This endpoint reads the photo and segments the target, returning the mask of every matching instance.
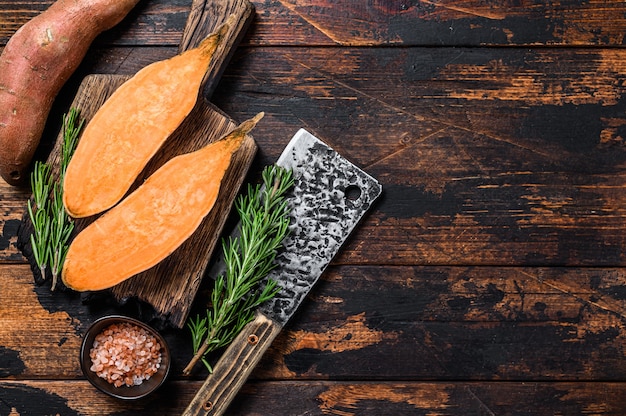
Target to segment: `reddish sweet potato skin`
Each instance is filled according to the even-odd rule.
[[[58,0],[46,10],[25,24],[13,35],[0,55],[0,176],[11,185],[22,185],[27,183],[30,164],[38,146],[53,102],[62,87],[79,65],[96,36],[118,24],[140,0]]]

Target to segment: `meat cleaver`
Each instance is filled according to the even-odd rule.
[[[255,313],[255,319],[246,326],[226,350],[183,414],[183,416],[202,415],[222,415],[272,342],[294,313],[357,224],[382,192],[382,188],[378,181],[347,160],[323,142],[305,130],[301,128],[294,136],[278,159],[277,165],[293,170],[294,186],[287,198],[290,218],[290,232],[284,241],[284,248],[276,258],[277,267],[266,277],[277,281],[280,290],[276,297],[260,306]]]

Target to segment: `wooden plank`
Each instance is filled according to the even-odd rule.
[[[626,306],[622,285],[626,278],[622,269],[517,268],[475,267],[353,267],[332,267],[292,322],[273,344],[257,369],[256,376],[265,379],[288,379],[292,378],[369,380],[416,379],[458,380],[621,380],[626,370],[622,358],[625,340]]]
[[[255,37],[251,42],[262,44],[323,44],[349,46],[393,45],[414,46],[540,45],[622,45],[626,30],[625,7],[623,3],[608,0],[588,2],[547,2],[539,0],[529,0],[518,2],[487,2],[476,0],[423,1],[410,3],[398,3],[390,2],[372,5],[346,1],[339,6],[336,1],[320,0],[313,2],[300,0],[293,2],[275,1],[262,3],[257,7],[261,15],[268,19],[260,19]]]
[[[625,53],[620,49],[549,49],[433,48],[363,48],[359,49],[254,47],[239,49],[220,82],[219,94],[211,100],[225,111],[246,117],[253,112],[245,105],[248,101],[279,117],[286,128],[302,125],[328,135],[342,146],[357,136],[366,145],[358,162],[367,165],[377,160],[385,149],[389,150],[389,141],[398,136],[403,140],[390,141],[394,151],[409,143],[406,135],[425,136],[446,128],[454,128],[520,142],[519,146],[543,146],[545,153],[564,152],[562,157],[570,156],[566,151],[585,150],[585,137],[575,139],[571,136],[582,129],[606,145],[617,144],[623,135],[619,107],[624,88],[620,80],[626,70]],[[86,74],[133,74],[145,65],[176,53],[174,48],[109,48],[93,50],[80,70],[80,74],[74,82],[75,88]],[[268,149],[279,155],[283,141]],[[376,135],[383,130],[390,139]]]
[[[176,46],[180,41],[189,12],[192,0],[152,0],[148,1],[141,1],[128,15],[125,19],[109,31],[105,32],[95,40],[93,44],[144,45],[167,45]],[[48,8],[55,0],[40,0],[18,1],[7,0],[0,3],[0,44],[5,45],[11,35],[25,23]]]
[[[297,414],[330,414],[347,416],[392,414],[397,415],[448,415],[452,416],[493,415],[508,415],[583,414],[587,412],[597,415],[622,415],[626,409],[626,404],[622,392],[624,388],[620,383],[478,383],[456,382],[441,383],[431,382],[402,382],[392,381],[368,383],[353,382],[277,383],[263,383],[248,385],[241,396],[229,410],[229,415],[272,414],[276,415]]]
[[[369,46],[374,45],[413,46],[544,45],[593,46],[622,46],[626,32],[626,4],[612,0],[599,0],[591,2],[547,2],[539,0],[526,0],[522,2],[487,2],[476,0],[424,1],[404,4],[391,2],[377,5],[366,5],[358,2],[314,1],[256,1],[257,17],[254,32],[247,37],[246,43],[257,45],[316,45]],[[181,39],[191,0],[152,0],[140,4],[120,25],[100,37],[97,43],[123,45],[177,45]],[[52,0],[40,0],[25,2],[0,2],[0,44],[4,44],[17,29],[28,20],[48,7]]]
[[[144,316],[135,304],[120,306],[109,296],[102,296],[87,298],[74,292],[58,290],[52,293],[47,286],[34,284],[30,267],[25,264],[16,265],[0,264],[0,378],[25,379],[71,379],[82,378],[78,357],[80,347],[84,334],[93,321],[102,316],[113,314],[122,314],[147,321],[159,328],[173,352],[172,373],[176,377],[191,357],[192,353],[188,331],[160,327],[158,322],[150,322],[150,315]]]
[[[626,122],[623,79],[626,75],[626,50],[565,49],[553,50],[490,49],[486,50],[380,49],[336,50],[324,48],[245,48],[236,54],[213,95],[213,103],[239,121],[264,110],[267,116],[253,133],[260,150],[253,174],[263,165],[274,161],[297,129],[303,126],[382,181],[385,195],[343,250],[337,261],[343,263],[518,265],[625,265],[626,241],[622,230],[626,220],[624,182]],[[0,184],[3,195],[0,205],[8,220],[17,217],[13,208],[21,194]],[[1,259],[16,259],[16,250],[10,245],[0,252]],[[136,52],[135,62],[149,61],[152,51]],[[116,70],[103,63],[92,68]],[[13,238],[9,228],[5,240]]]
[[[257,132],[262,154],[272,157],[295,129],[302,125],[379,179],[385,188],[383,198],[337,261],[344,263],[550,265],[624,265],[625,241],[622,229],[626,221],[623,165],[626,155],[623,143],[625,135],[624,86],[620,81],[626,74],[626,54],[621,50],[428,49],[351,49],[342,51],[290,48],[253,48],[225,74],[215,96],[215,103],[230,114],[240,118],[263,107],[276,123],[264,125]]]
[[[463,382],[396,382],[355,383],[341,382],[283,382],[247,383],[227,412],[232,416],[261,414],[265,415],[322,414],[376,416],[381,414],[470,416],[477,415],[499,415],[592,414],[600,416],[622,416],[626,410],[626,387],[623,383],[585,382],[479,383]],[[60,381],[1,381],[0,386],[0,407],[5,415],[52,414],[94,416],[128,414],[149,414],[155,416],[181,414],[186,401],[190,399],[198,383],[171,383],[157,394],[139,402],[115,401],[97,392],[86,382]]]
[[[21,189],[9,186],[3,179],[0,183],[0,264],[7,262],[22,262],[25,260],[21,253],[16,247],[18,232],[23,215],[26,209],[26,202],[30,195],[30,189]]]
[[[253,374],[256,380],[444,380],[575,381],[579,380],[618,381],[626,378],[626,368],[622,359],[626,342],[626,298],[623,287],[626,276],[623,269],[518,268],[502,267],[404,267],[332,266],[293,319],[272,345]],[[50,292],[48,288],[34,285],[28,265],[0,266],[0,376],[21,379],[81,379],[77,355],[82,336],[92,321],[113,311],[141,318],[134,307],[119,307],[105,298],[85,305],[81,296],[68,292]],[[162,331],[173,352],[172,380],[181,380],[181,371],[191,357],[191,341],[188,330],[167,328]],[[200,291],[193,313],[205,313],[208,285]],[[191,379],[206,377],[206,371],[198,366]]]
[[[175,383],[168,383],[157,393],[147,398],[136,401],[126,401],[114,399],[101,393],[86,381],[76,381],[49,380],[45,381],[0,381],[0,411],[7,415],[59,415],[70,416],[74,415],[93,416],[128,414],[173,415],[181,413],[185,405],[193,397],[193,393],[200,384],[191,382]]]
[[[80,376],[78,357],[81,341],[80,336],[81,326],[76,307],[72,308],[70,298],[60,294],[54,299],[50,297],[38,298],[29,267],[25,265],[15,266],[1,265],[0,270],[0,372],[1,378],[14,377],[48,377],[52,375],[63,378]]]

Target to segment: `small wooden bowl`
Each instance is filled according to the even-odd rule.
[[[99,390],[115,398],[126,400],[133,400],[142,398],[156,391],[165,381],[169,373],[170,365],[171,361],[169,348],[164,338],[154,329],[142,322],[138,320],[128,317],[116,315],[106,316],[95,321],[89,328],[85,334],[80,351],[80,358],[81,370],[89,382]],[[129,323],[145,329],[157,339],[161,346],[161,362],[158,371],[148,379],[143,381],[140,385],[132,386],[125,386],[117,387],[100,377],[95,372],[91,370],[92,362],[90,354],[96,336],[109,326],[116,323]]]

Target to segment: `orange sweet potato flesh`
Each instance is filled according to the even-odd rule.
[[[119,87],[96,113],[91,121],[87,124],[74,154],[68,166],[64,181],[64,204],[69,214],[75,218],[88,217],[102,212],[116,204],[126,193],[145,166],[176,128],[181,124],[191,111],[201,95],[201,84],[216,50],[228,31],[228,24],[224,24],[214,33],[210,35],[198,46],[172,58],[148,65]]]
[[[245,136],[264,115],[260,112],[255,118],[246,121],[223,138],[197,151],[178,156],[170,160],[149,177],[144,183],[115,206],[79,233],[70,245],[62,270],[62,280],[66,286],[77,291],[95,291],[109,288],[159,263],[191,236],[215,204],[223,178],[232,160],[232,156],[241,145]]]
[[[62,87],[81,62],[96,36],[118,24],[140,0],[57,0],[46,10],[29,21],[13,34],[0,56],[0,177],[13,186],[28,184],[30,166],[39,143],[54,100]]]

